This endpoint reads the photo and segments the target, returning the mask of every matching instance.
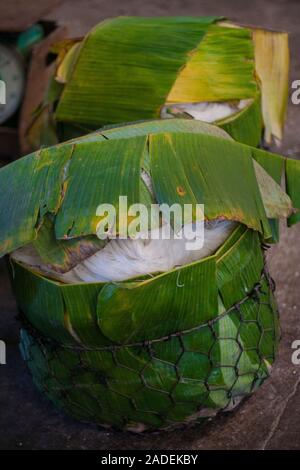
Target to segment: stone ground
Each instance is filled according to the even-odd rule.
[[[283,227],[281,243],[270,251],[270,263],[272,274],[277,284],[277,297],[281,314],[282,330],[282,339],[277,361],[271,378],[250,398],[235,411],[218,417],[202,428],[197,426],[183,431],[140,435],[103,430],[93,426],[79,424],[60,413],[35,389],[18,351],[18,324],[15,319],[16,307],[10,288],[4,264],[0,264],[0,338],[7,342],[7,365],[0,367],[0,449],[174,449],[300,449],[300,366],[294,366],[291,361],[291,343],[300,337],[300,228],[295,227],[288,230]],[[107,2],[103,0],[71,0],[58,8],[50,15],[61,21],[69,21],[74,35],[81,34],[105,17],[119,15],[223,15],[244,23],[289,31],[292,55],[291,80],[300,79],[300,31],[299,27],[300,7],[299,0],[253,0],[248,2],[233,0],[161,0],[119,0]],[[282,153],[300,156],[300,106],[289,104],[288,121]]]

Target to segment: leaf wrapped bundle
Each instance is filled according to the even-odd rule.
[[[225,129],[235,140],[254,146],[260,144],[263,126],[267,145],[274,139],[278,144],[282,138],[288,92],[289,54],[287,33],[242,27],[216,17],[159,17],[155,18],[129,17],[120,17],[104,21],[95,27],[81,40],[66,41],[56,45],[54,50],[58,55],[56,71],[49,86],[48,92],[32,125],[28,130],[27,141],[36,149],[42,144],[47,145],[81,135],[105,125],[141,120],[175,116],[199,119],[216,124]]]
[[[220,128],[194,120],[176,119],[145,122],[102,130],[32,154],[0,170],[1,201],[0,206],[0,254],[10,254],[11,283],[26,325],[21,336],[21,351],[30,368],[35,382],[53,402],[78,419],[134,430],[168,428],[181,423],[206,418],[223,409],[230,409],[255,390],[269,374],[274,361],[279,337],[278,315],[273,293],[273,284],[265,267],[264,244],[278,239],[278,218],[289,218],[290,224],[298,222],[299,163],[234,141]],[[191,204],[205,203],[205,222],[224,220],[237,222],[235,228],[218,249],[209,255],[165,271],[116,282],[62,282],[26,262],[15,259],[15,250],[34,245],[45,265],[63,273],[106,246],[97,236],[97,205],[109,202],[118,208],[118,195],[127,195],[129,203]],[[152,182],[151,192],[141,176],[144,170],[150,175]],[[279,186],[283,172],[287,174],[285,191]]]

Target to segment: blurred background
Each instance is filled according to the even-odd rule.
[[[288,230],[283,226],[280,244],[268,252],[271,271],[277,285],[277,298],[282,321],[282,339],[279,354],[271,378],[252,396],[233,412],[218,417],[202,428],[195,426],[189,429],[163,433],[139,435],[103,430],[94,426],[79,424],[55,410],[51,403],[36,390],[18,351],[18,334],[19,326],[15,318],[17,310],[11,293],[4,263],[0,263],[0,338],[7,344],[7,365],[0,365],[0,449],[211,449],[300,449],[300,366],[292,364],[292,342],[300,339],[300,230],[296,226]],[[182,15],[214,15],[223,16],[242,24],[287,31],[290,35],[291,65],[289,81],[300,80],[300,0],[253,0],[249,3],[242,0],[88,0],[83,2],[78,0],[12,0],[0,6],[0,79],[6,74],[12,81],[10,106],[5,115],[0,110],[0,160],[6,163],[25,153],[24,135],[28,122],[44,90],[52,61],[49,46],[59,39],[82,36],[92,27],[105,18],[121,15],[161,16]],[[300,105],[293,105],[289,98],[288,116],[282,148],[275,150],[285,155],[300,158]],[[10,58],[10,68],[6,64],[2,44],[8,40],[16,50],[21,50],[24,60],[20,63],[17,53]]]

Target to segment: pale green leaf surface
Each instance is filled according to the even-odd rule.
[[[140,173],[142,159],[146,142],[146,137],[137,137],[132,139],[99,142],[96,146],[92,143],[85,143],[75,148],[68,174],[66,194],[60,211],[57,216],[55,224],[56,237],[62,239],[95,234],[100,217],[96,215],[97,209],[100,204],[111,204],[117,209],[119,205],[119,196],[127,196],[128,206],[140,202],[140,186],[141,182]]]
[[[206,135],[188,135],[184,133],[178,134],[161,134],[150,136],[151,173],[155,192],[159,203],[198,204],[204,204],[205,217],[210,220],[220,218],[238,221],[244,223],[255,230],[268,232],[269,228],[254,171],[250,148],[238,145],[234,142],[216,139]]]
[[[60,147],[54,147],[42,150],[21,159],[1,169],[0,178],[1,201],[0,208],[0,256],[28,243],[35,239],[36,235],[36,228],[42,218],[47,212],[56,213],[61,202],[63,189],[62,185],[64,169],[71,156],[72,148],[70,145],[68,148]]]
[[[300,222],[300,161],[293,159],[286,159],[286,165],[285,170],[287,191],[291,198],[294,206],[297,211],[296,213],[292,214],[288,221],[289,225],[293,225]]]
[[[170,333],[174,333],[200,324],[214,317],[217,311],[216,266],[215,259],[211,258],[177,269],[140,283],[129,283],[121,285],[107,284],[102,290],[99,296],[97,313],[99,327],[107,337],[120,343],[126,343],[140,340],[158,338]]]
[[[260,242],[258,233],[248,229],[231,248],[227,250],[225,254],[217,260],[217,283],[225,308],[230,308],[236,302],[244,297],[252,290],[253,286],[259,277],[263,267],[263,258],[260,246]]]
[[[188,17],[148,18],[123,17],[104,21],[94,28],[86,38],[81,50],[71,78],[66,85],[57,109],[57,119],[63,121],[72,121],[97,125],[158,117],[159,113],[159,108],[163,105],[181,67],[186,62],[188,53],[196,48],[210,25],[218,18],[214,17]]]
[[[260,95],[258,93],[252,103],[244,109],[230,117],[221,121],[217,121],[216,124],[226,131],[234,140],[255,147],[259,145],[262,137],[262,119]]]

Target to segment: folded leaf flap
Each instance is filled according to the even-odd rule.
[[[245,231],[248,230],[245,225],[239,224],[238,224],[231,234],[217,251],[216,253],[217,263],[223,255],[231,248],[233,247],[240,238]]]
[[[277,154],[272,153],[261,149],[252,148],[252,156],[261,166],[273,179],[278,185],[281,185],[282,177],[284,172],[285,158]],[[279,220],[273,219],[269,220],[272,232],[272,237],[267,241],[270,243],[279,241]],[[271,197],[273,197],[271,192]]]
[[[300,221],[300,199],[299,195],[300,181],[300,161],[295,159],[289,158],[260,149],[253,148],[251,149],[253,158],[259,163],[278,184],[281,184],[282,177],[285,176],[285,189],[286,193],[291,200],[294,211],[288,219],[288,224],[293,225]],[[278,222],[273,220],[272,223],[275,228],[275,235],[278,234]],[[277,198],[273,191],[269,191],[269,195],[275,203]],[[271,190],[268,186],[266,189]],[[278,237],[275,241],[278,241]],[[287,216],[288,214],[283,215]]]
[[[205,322],[217,315],[216,263],[214,257],[169,272],[143,282],[122,285],[108,284],[103,288],[99,295],[97,313],[99,326],[104,335],[112,340],[122,344],[128,344],[136,341],[159,338],[169,334],[184,330]]]
[[[57,240],[55,236],[55,232],[53,220],[49,217],[46,216],[43,221],[37,233],[37,238],[33,241],[33,245],[44,264],[61,273],[67,272],[79,263],[92,255],[105,246],[106,241],[100,239],[96,236],[80,237],[70,240]]]
[[[288,224],[291,226],[299,222],[300,220],[300,160],[290,159],[286,159],[285,173],[286,181],[286,188],[287,192],[291,198],[295,209],[297,209],[297,212],[291,215],[291,216],[288,220]]]
[[[259,93],[257,93],[256,97],[243,109],[237,114],[235,114],[223,120],[219,121],[216,124],[226,131],[234,140],[254,147],[258,146],[261,140],[262,128],[261,98]]]
[[[282,135],[288,98],[289,58],[288,33],[282,32],[277,32],[259,29],[253,29],[253,37],[255,48],[255,65],[257,74],[261,82],[262,102],[262,106],[265,129],[265,139],[267,143],[271,143],[272,137],[279,142],[282,138]]]
[[[217,283],[225,308],[230,308],[234,303],[243,299],[247,293],[251,292],[254,285],[260,277],[264,262],[260,245],[260,241],[258,233],[251,230],[246,230],[231,248],[229,248],[217,262]]]
[[[96,313],[97,309],[97,300],[103,286],[101,283],[83,283],[78,285],[61,285],[59,288],[63,297],[65,306],[65,316],[67,320],[66,325],[68,329],[77,340],[80,343],[90,347],[103,347],[111,344],[111,342],[100,330],[97,324],[97,317]]]
[[[12,273],[14,280],[14,293],[17,297],[19,306],[21,310],[26,316],[27,320],[43,335],[51,338],[59,342],[63,342],[67,345],[73,345],[77,343],[76,339],[72,336],[66,327],[65,318],[65,308],[63,296],[58,284],[40,276],[30,271],[18,263],[12,262]]]
[[[167,98],[167,103],[186,103],[236,100],[255,97],[258,89],[258,85],[255,79],[254,68],[254,50],[251,30],[244,28],[238,28],[213,24],[209,28],[205,36],[196,49],[191,52],[189,60],[180,72]]]
[[[97,214],[97,209],[100,204],[110,204],[119,211],[119,196],[127,196],[128,208],[131,204],[140,203],[141,165],[147,138],[142,136],[134,138],[99,142],[96,146],[93,142],[83,143],[75,148],[68,174],[66,192],[62,206],[56,218],[55,227],[56,237],[60,239],[96,234],[100,218]]]
[[[150,135],[151,174],[155,193],[159,204],[166,203],[170,205],[177,203],[181,205],[188,204],[204,204],[204,215],[209,220],[218,218],[238,221],[269,236],[270,230],[255,174],[251,152],[251,148],[231,141],[220,140],[207,135],[199,135],[182,133],[172,134],[164,134]]]
[[[252,156],[264,169],[274,180],[277,184],[281,185],[281,180],[284,173],[285,157],[262,149],[252,147],[251,150]]]
[[[17,297],[20,308],[25,315],[28,321],[43,335],[50,338],[55,341],[63,343],[67,346],[78,345],[84,345],[88,347],[100,347],[110,345],[111,341],[102,334],[97,325],[97,317],[96,312],[98,295],[104,285],[100,283],[87,283],[72,285],[65,285],[58,282],[54,282],[28,269],[21,264],[11,259],[11,273],[14,279],[14,292]]]
[[[57,120],[78,122],[97,125],[157,117],[159,113],[159,108],[163,105],[181,67],[186,63],[189,53],[195,49],[205,34],[209,26],[219,18],[215,17],[181,17],[159,18],[122,17],[102,22],[93,29],[85,39],[77,61],[70,78],[67,83],[57,108]]]
[[[64,59],[59,65],[56,72],[56,80],[60,83],[67,83],[70,78],[74,68],[77,60],[79,56],[80,50],[82,46],[83,45],[79,42],[75,42],[72,46],[66,53]]]
[[[57,146],[31,154],[1,169],[0,174],[1,201],[0,206],[0,256],[10,252],[17,248],[27,244],[35,239],[38,226],[43,217],[47,212],[56,214],[63,198],[64,184],[64,172],[72,154],[73,147]]]
[[[270,175],[264,168],[254,160],[254,166],[256,177],[259,187],[263,201],[267,216],[271,219],[287,218],[293,211],[292,202],[289,196],[282,190],[280,186]]]

